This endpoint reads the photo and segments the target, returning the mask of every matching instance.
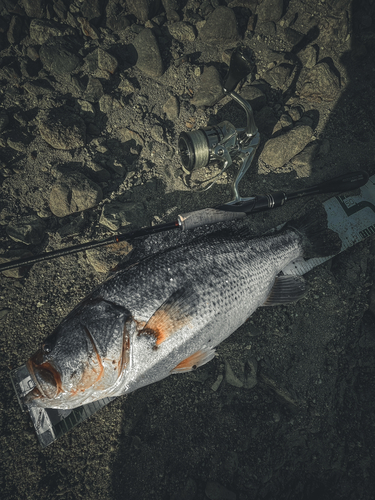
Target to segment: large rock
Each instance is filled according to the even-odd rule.
[[[300,92],[300,96],[311,101],[332,101],[336,97],[340,87],[339,78],[327,63],[323,62],[316,65],[308,72],[304,79]]]
[[[143,29],[134,40],[134,44],[137,54],[137,58],[136,67],[148,76],[152,78],[159,78],[163,73],[163,64],[156,38],[150,29]]]
[[[260,155],[259,160],[260,168],[258,173],[269,173],[271,166],[271,170],[278,169],[282,167],[297,154],[301,152],[310,141],[314,130],[309,125],[297,125],[291,130],[277,137],[271,139],[267,141]]]
[[[22,0],[22,4],[27,16],[31,18],[37,18],[42,19],[45,15],[45,10],[46,0]]]
[[[191,102],[194,106],[212,106],[222,98],[224,94],[219,74],[214,65],[209,67],[205,67],[204,71],[201,77],[200,86],[198,90],[195,94]]]
[[[237,27],[237,23],[235,15],[232,9],[224,6],[219,6],[211,13],[201,31],[200,34],[202,41],[208,44],[217,44],[222,46],[233,45],[240,39]]]
[[[82,174],[78,173],[74,173],[65,176],[56,182],[52,188],[49,200],[49,206],[52,213],[58,217],[63,217],[67,215],[94,207],[102,200],[102,189],[95,183]]]
[[[77,53],[79,47],[69,40],[59,37],[55,37],[46,41],[42,46],[40,50],[40,59],[44,67],[53,74],[64,74],[73,72],[83,64],[82,58]]]
[[[55,108],[39,115],[39,130],[43,139],[55,149],[68,150],[81,147],[86,143],[86,125],[82,118],[68,110],[66,110],[62,107],[58,108]]]

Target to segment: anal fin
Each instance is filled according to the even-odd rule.
[[[179,363],[170,373],[183,373],[191,371],[205,364],[213,359],[215,355],[215,349],[209,348],[203,348],[190,356]]]
[[[306,281],[300,276],[280,276],[276,278],[276,279],[273,287],[266,301],[262,306],[271,306],[285,304],[297,301],[298,300],[305,296],[308,291],[308,287]]]

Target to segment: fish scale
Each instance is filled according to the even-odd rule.
[[[306,249],[315,246],[308,238],[311,233],[319,250],[319,241],[326,228],[311,229],[311,220],[299,229],[286,229],[272,236],[252,239],[245,232],[223,231],[196,238],[192,242],[178,245],[151,255],[112,276],[76,307],[46,341],[43,348],[29,360],[28,365],[36,384],[36,390],[28,395],[27,405],[60,408],[71,408],[106,397],[122,395],[162,379],[173,373],[190,371],[210,361],[215,356],[215,347],[244,323],[259,306],[286,303],[305,295],[306,289],[300,277],[277,277],[281,270],[292,261],[303,255]],[[91,352],[89,357],[85,351],[82,339],[89,338],[86,343]],[[79,349],[75,349],[79,338],[81,343]],[[58,373],[59,383],[54,381]]]

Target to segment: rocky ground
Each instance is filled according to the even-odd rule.
[[[179,133],[230,119],[236,126],[245,126],[245,113],[222,92],[221,83],[232,49],[239,44],[254,51],[255,69],[237,90],[252,104],[262,139],[256,159],[240,188],[243,195],[281,190],[296,190],[339,174],[362,168],[374,175],[375,143],[375,2],[342,0],[206,0],[74,0],[0,0],[0,232],[2,261],[100,238],[118,231],[174,220],[179,213],[228,201],[236,169],[230,169],[208,193],[195,193],[196,182],[181,167],[177,147]],[[45,450],[40,449],[28,416],[20,412],[8,372],[22,364],[66,314],[129,253],[130,244],[72,255],[0,275],[1,497],[5,499],[142,499],[149,500],[375,499],[375,396],[375,238],[371,237],[306,275],[311,292],[297,304],[258,310],[250,320],[218,348],[218,357],[194,373],[176,376],[117,400]],[[289,219],[306,202],[301,199],[275,211],[254,215],[250,222],[255,235]],[[148,252],[181,237],[177,233],[141,242]],[[216,172],[214,165],[200,174],[205,178]]]

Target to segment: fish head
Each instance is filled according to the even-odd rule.
[[[35,385],[34,389],[24,397],[24,403],[28,406],[33,406],[68,409],[109,396],[126,369],[129,362],[130,344],[130,331],[132,323],[130,313],[125,309],[103,301],[96,301],[83,304],[77,307],[56,329],[52,334],[45,339],[40,348],[29,359],[26,364]]]

